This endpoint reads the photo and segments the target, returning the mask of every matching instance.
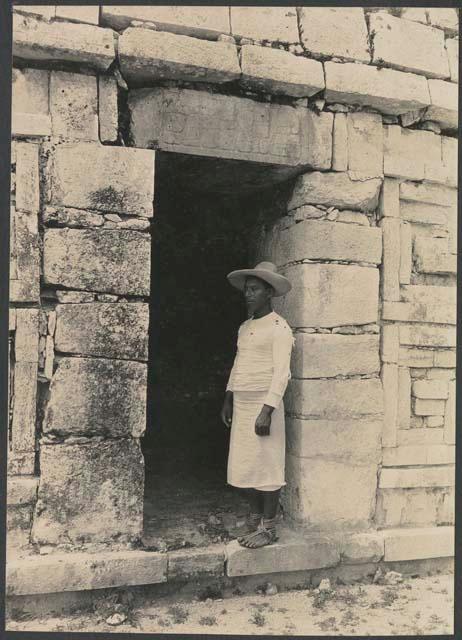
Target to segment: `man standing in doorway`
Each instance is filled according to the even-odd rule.
[[[239,326],[237,345],[237,351],[227,386],[221,416],[226,426],[231,428],[227,481],[230,485],[249,490],[252,507],[248,520],[248,533],[237,539],[240,545],[250,548],[259,548],[277,541],[276,522],[281,487],[285,485],[285,419],[283,398],[288,382],[291,377],[290,362],[294,339],[292,331],[286,320],[272,309],[271,298],[284,295],[292,288],[289,280],[277,272],[276,266],[270,262],[261,262],[253,269],[244,269],[233,271],[227,275],[229,282],[244,293],[249,318]]]

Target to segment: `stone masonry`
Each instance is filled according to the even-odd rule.
[[[290,8],[286,7],[15,6],[13,18],[13,96],[11,161],[9,366],[8,547],[68,549],[84,543],[102,543],[113,551],[139,541],[143,524],[144,463],[140,444],[146,425],[151,240],[156,150],[265,165],[291,186],[281,216],[257,211],[251,247],[251,260],[272,259],[294,284],[291,292],[274,307],[288,319],[296,335],[291,381],[285,399],[287,422],[287,485],[284,495],[285,518],[306,540],[288,542],[278,554],[264,552],[258,563],[232,544],[226,554],[228,575],[302,569],[346,563],[423,559],[453,555],[454,494],[457,201],[458,12],[454,9]],[[148,581],[166,581],[167,560],[161,559]]]

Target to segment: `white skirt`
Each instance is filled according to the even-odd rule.
[[[266,491],[276,490],[286,484],[285,479],[285,415],[283,399],[277,408],[272,412],[270,432],[270,436],[260,436],[255,433],[255,421],[263,405],[268,390],[262,391],[233,391],[233,411],[228,462],[227,483],[233,486],[243,488],[253,488]]]

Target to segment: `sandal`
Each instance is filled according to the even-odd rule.
[[[259,527],[261,523],[262,515],[257,513],[251,512],[248,516],[246,523],[246,528],[245,533],[237,538],[239,543],[246,537],[250,534],[255,532]]]
[[[274,530],[269,530],[263,527],[260,527],[254,532],[242,537],[238,539],[238,542],[241,546],[252,549],[270,545],[277,541],[278,537]]]

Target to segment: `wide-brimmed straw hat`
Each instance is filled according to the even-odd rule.
[[[227,278],[233,286],[242,291],[244,290],[246,277],[250,276],[254,276],[259,278],[270,284],[274,289],[274,296],[277,297],[284,295],[291,290],[292,286],[289,280],[284,276],[278,273],[276,265],[271,262],[264,261],[259,263],[252,269],[245,269],[235,270],[227,274]]]

